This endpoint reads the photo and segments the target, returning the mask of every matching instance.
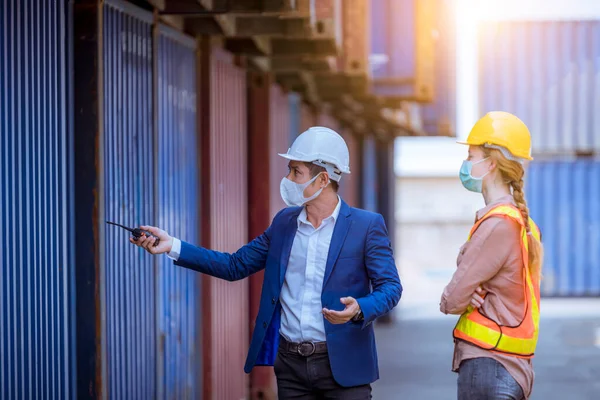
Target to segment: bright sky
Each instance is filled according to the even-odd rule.
[[[600,20],[600,0],[458,0],[456,18],[459,29],[457,33],[457,108],[456,125],[458,139],[465,139],[472,125],[478,120],[477,52],[476,29],[478,21],[494,20]],[[447,176],[456,175],[466,151],[465,147],[455,144],[455,140],[447,138],[398,138],[396,145],[395,173],[401,174],[430,176],[434,175]]]

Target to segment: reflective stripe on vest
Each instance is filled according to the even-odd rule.
[[[518,326],[510,327],[500,325],[486,316],[477,309],[469,305],[466,312],[461,315],[453,333],[455,339],[463,340],[487,350],[511,355],[524,358],[532,358],[537,344],[539,328],[539,306],[540,302],[539,279],[533,280],[529,271],[528,254],[528,245],[526,227],[521,212],[515,207],[511,205],[501,205],[492,209],[479,220],[475,224],[471,230],[468,239],[469,241],[473,234],[482,222],[486,219],[493,216],[507,218],[514,220],[521,226],[521,244],[523,263],[523,281],[525,304],[522,322]],[[535,239],[540,240],[540,231],[531,218],[529,218],[530,229]]]

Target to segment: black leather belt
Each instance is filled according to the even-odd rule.
[[[284,337],[280,337],[280,341],[279,345],[280,349],[291,353],[298,354],[304,357],[308,357],[314,354],[327,353],[327,346],[326,342],[312,342],[308,341],[297,343],[287,341]]]

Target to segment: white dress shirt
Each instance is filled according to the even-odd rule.
[[[338,218],[341,206],[341,200],[338,196],[338,203],[331,216],[323,220],[319,227],[315,228],[307,219],[306,209],[302,210],[298,217],[298,227],[293,243],[280,297],[282,308],[280,333],[288,340],[293,342],[312,341],[325,341],[326,337],[322,312],[321,294],[329,249],[335,225]],[[172,248],[168,255],[171,259],[178,260],[181,249],[181,240],[174,238]]]
[[[341,201],[338,196],[338,203],[332,215],[322,221],[321,225],[316,229],[307,219],[306,209],[302,210],[298,218],[298,229],[293,243],[280,297],[282,309],[280,333],[288,340],[293,342],[312,341],[325,341],[326,337],[322,312],[321,294],[329,249],[335,225],[341,206]]]

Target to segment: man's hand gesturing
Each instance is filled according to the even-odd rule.
[[[344,297],[340,299],[340,302],[346,306],[344,310],[340,311],[336,311],[325,308],[324,307],[322,311],[325,317],[330,323],[335,324],[341,324],[345,323],[349,321],[360,311],[360,307],[357,301],[352,297]]]

